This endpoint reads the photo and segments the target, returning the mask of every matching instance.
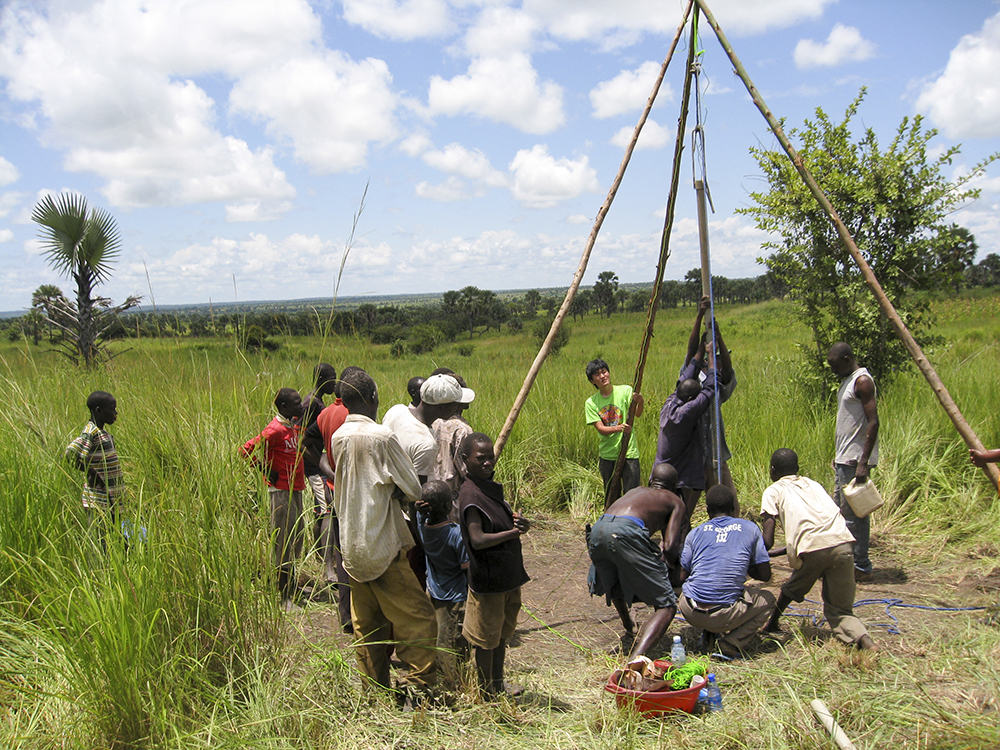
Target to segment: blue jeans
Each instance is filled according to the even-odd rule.
[[[870,573],[873,567],[869,557],[870,533],[870,515],[859,519],[854,513],[844,496],[842,490],[855,476],[856,466],[843,464],[835,464],[835,492],[834,499],[837,504],[849,530],[856,539],[853,552],[855,569],[865,573]]]

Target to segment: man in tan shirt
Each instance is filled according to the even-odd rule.
[[[425,692],[434,686],[436,674],[436,618],[430,603],[419,584],[403,553],[414,544],[400,503],[420,500],[420,486],[412,464],[390,429],[376,423],[378,395],[374,380],[360,368],[342,376],[341,397],[349,412],[343,425],[330,437],[329,457],[335,468],[334,506],[340,523],[344,565],[350,577],[352,621],[355,635],[359,638],[358,659],[361,672],[373,682],[390,689],[389,658],[384,644],[391,639],[400,658],[410,666],[409,674],[399,682]]]
[[[798,456],[791,449],[783,448],[773,452],[770,465],[770,475],[773,482],[763,493],[761,510],[764,545],[773,557],[787,552],[793,574],[782,587],[775,609],[765,630],[778,633],[780,616],[793,601],[801,602],[819,578],[823,580],[822,591],[824,614],[834,634],[842,643],[864,649],[877,650],[862,621],[853,615],[855,592],[853,546],[854,540],[837,506],[820,484],[799,474]],[[777,519],[782,523],[788,548],[772,550]]]

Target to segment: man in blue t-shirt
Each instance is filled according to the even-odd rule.
[[[723,656],[732,657],[740,655],[754,634],[766,623],[776,600],[770,592],[744,585],[748,576],[761,581],[769,581],[771,577],[769,558],[760,529],[751,521],[733,517],[736,497],[727,486],[719,484],[709,489],[705,499],[710,520],[690,532],[685,541],[680,560],[683,571],[683,594],[678,606],[689,625],[719,636],[718,646]]]

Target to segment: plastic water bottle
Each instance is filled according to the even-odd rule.
[[[723,703],[721,693],[717,683],[715,673],[708,674],[708,681],[706,690],[707,694],[707,704],[710,712],[719,712],[723,711]]]
[[[674,668],[680,668],[686,661],[686,653],[680,636],[676,634],[673,638],[673,642],[670,654],[670,660]]]

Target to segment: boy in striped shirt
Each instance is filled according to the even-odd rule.
[[[91,413],[91,418],[79,436],[70,443],[65,452],[66,456],[86,477],[82,493],[82,504],[86,511],[89,527],[97,531],[97,538],[102,549],[106,548],[104,533],[104,513],[111,510],[110,522],[116,527],[120,500],[124,498],[125,488],[121,466],[111,434],[104,427],[117,421],[117,401],[111,394],[104,391],[95,391],[87,398],[87,406]]]

